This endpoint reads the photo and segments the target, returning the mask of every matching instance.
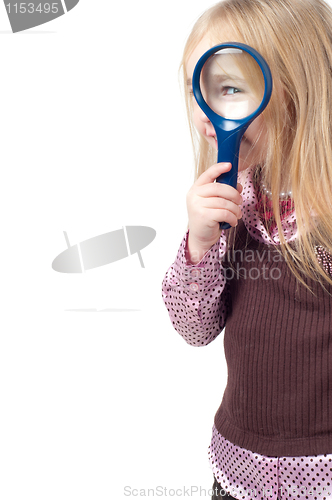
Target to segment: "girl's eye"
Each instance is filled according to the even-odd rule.
[[[225,86],[227,87],[222,87],[222,95],[232,95],[236,93],[241,92],[241,90],[237,88],[229,86]]]

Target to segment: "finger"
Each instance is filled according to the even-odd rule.
[[[213,182],[214,182],[216,178],[220,175],[225,172],[228,172],[231,168],[232,167],[231,163],[227,162],[222,162],[224,163],[218,163],[209,167],[206,171],[202,173],[195,183],[198,186]]]
[[[233,213],[236,218],[238,219],[242,217],[242,212],[240,207],[236,204],[230,201],[225,199],[217,198],[209,197],[211,198],[206,198],[204,201],[204,205],[201,207],[204,209],[209,209],[226,210],[229,212]]]
[[[199,196],[204,198],[213,197],[217,197],[224,198],[233,202],[238,205],[242,204],[243,200],[240,193],[235,189],[233,187],[226,184],[215,182],[217,183],[212,183],[203,185],[196,188],[195,193]]]
[[[242,193],[243,187],[240,183],[237,183],[237,191],[240,193]]]
[[[232,212],[226,209],[206,209],[205,214],[205,216],[215,223],[224,222],[228,222],[231,226],[235,227],[238,223],[238,219],[236,215]]]

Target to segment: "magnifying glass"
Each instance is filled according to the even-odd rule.
[[[217,138],[218,148],[218,162],[230,162],[232,166],[231,170],[218,177],[215,181],[228,184],[236,189],[237,183],[239,152],[241,140],[244,133],[253,120],[264,110],[270,99],[272,91],[272,79],[271,72],[266,62],[260,54],[250,46],[239,43],[224,43],[210,49],[199,59],[194,70],[192,83],[194,95],[198,104],[214,126]],[[220,223],[221,230],[232,227],[227,223]]]

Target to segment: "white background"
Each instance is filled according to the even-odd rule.
[[[223,350],[223,334],[208,346],[199,349],[189,346],[173,329],[161,296],[161,282],[168,267],[172,264],[187,226],[185,196],[193,181],[193,155],[177,71],[185,41],[197,17],[215,2],[204,0],[81,1],[71,12],[49,23],[24,32],[12,34],[4,5],[0,3],[0,31],[1,233],[0,424],[0,500],[104,500],[132,498],[161,486],[169,498],[174,490],[192,489],[194,498],[209,498],[194,488],[209,490],[214,482],[207,455],[215,413],[221,401],[227,376]],[[52,260],[67,247],[63,232],[67,232],[71,245],[127,225],[151,226],[158,233],[153,243],[141,251],[145,267],[141,267],[137,255],[78,275],[57,273],[52,268]],[[133,311],[96,312],[102,309],[137,309]]]
[[[161,282],[176,253],[187,226],[185,196],[193,181],[193,158],[178,74],[183,46],[196,18],[214,2],[203,0],[135,1],[82,0],[71,12],[49,23],[22,33],[12,34],[4,5],[0,5],[1,81],[0,85],[1,175],[1,287],[2,293],[0,363],[0,499],[5,500],[100,500],[125,498],[124,487],[135,489],[211,488],[213,480],[207,457],[214,415],[220,403],[227,378],[221,337],[201,350],[188,345],[173,329],[161,297]],[[125,225],[147,225],[157,230],[155,241],[141,252],[146,268],[141,268],[137,255],[79,275],[56,273],[51,266],[53,259],[67,247],[62,231],[66,231],[72,245],[100,234],[119,229]],[[133,312],[73,312],[68,309],[138,309]]]

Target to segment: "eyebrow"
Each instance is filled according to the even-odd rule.
[[[245,83],[246,83],[246,80],[236,75],[226,74],[220,74],[216,73],[216,74],[211,75],[212,78],[217,80],[224,81],[230,80],[234,82]]]
[[[210,76],[212,77],[212,78],[221,80],[222,81],[229,80],[229,79],[234,82],[238,82],[243,84],[247,83],[245,79],[239,78],[238,76],[234,75],[225,75],[215,74]],[[192,78],[188,78],[186,84],[187,82],[187,86],[192,86]]]

